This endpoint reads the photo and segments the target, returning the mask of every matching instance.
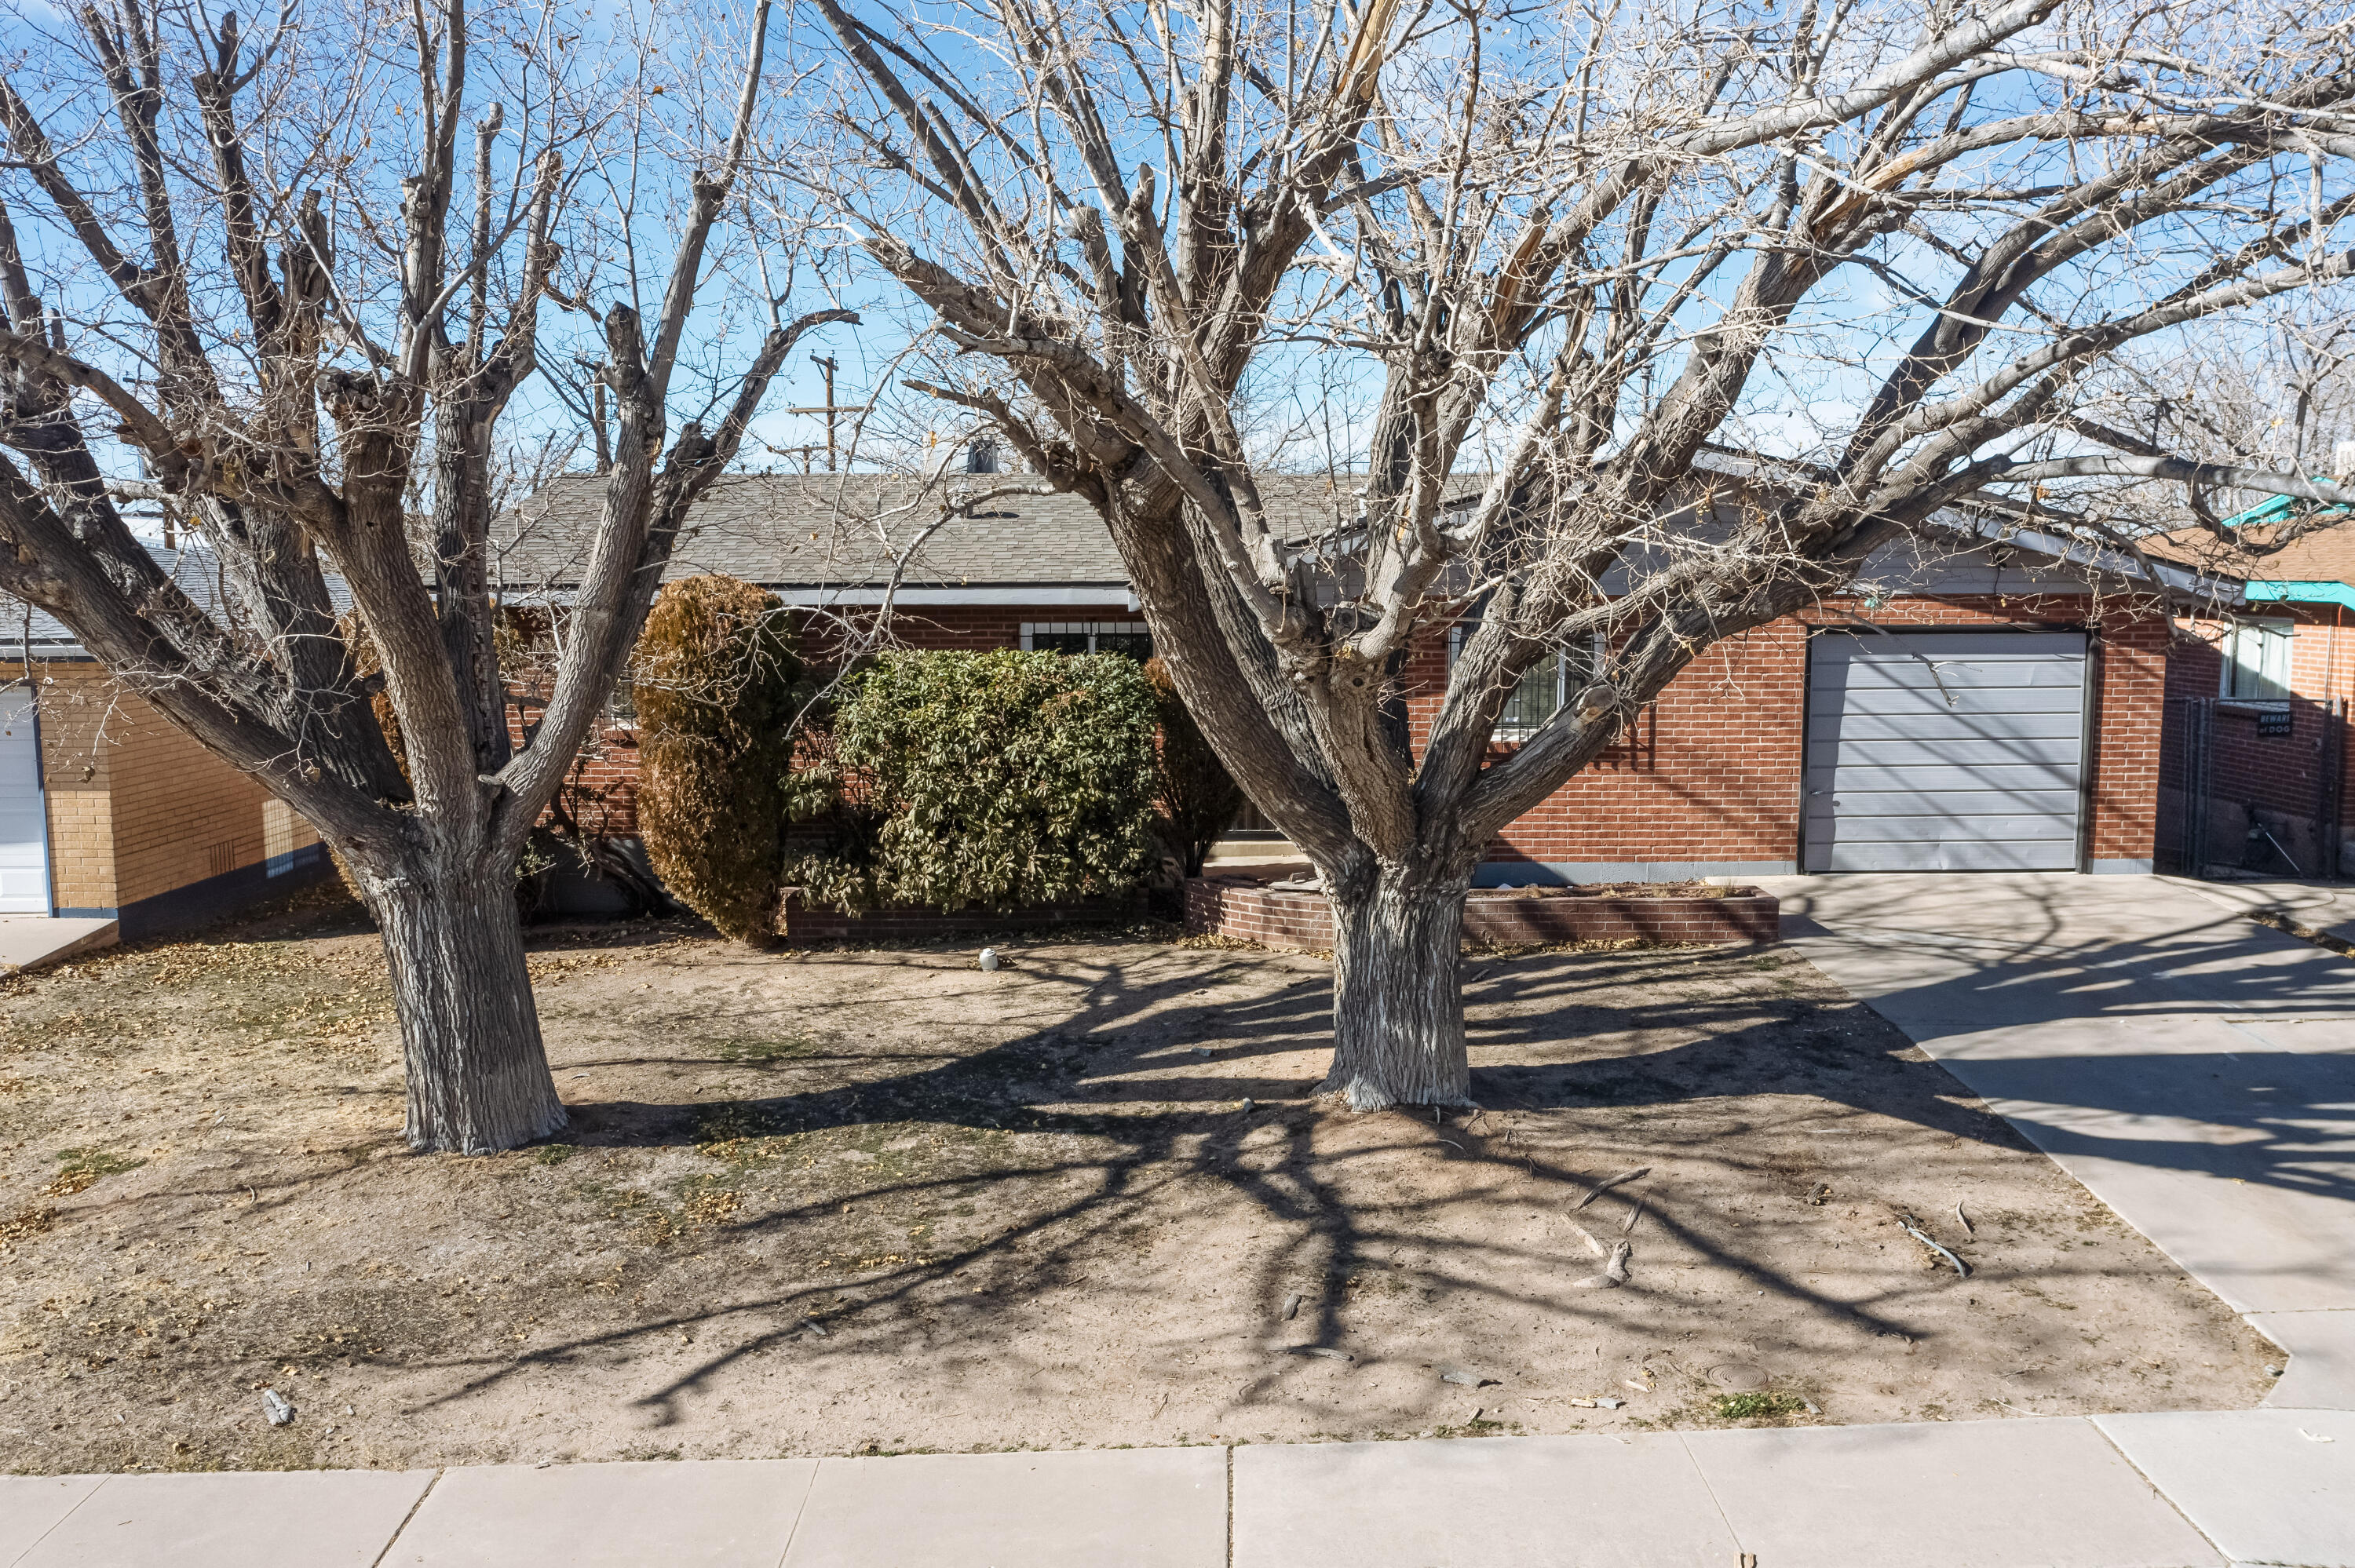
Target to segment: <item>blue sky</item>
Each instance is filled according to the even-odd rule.
[[[524,108],[547,88],[544,62],[556,61],[578,103],[612,118],[594,143],[570,223],[565,287],[581,286],[580,259],[603,251],[591,295],[602,305],[625,284],[622,251],[634,245],[649,307],[667,263],[681,169],[722,135],[741,65],[746,6],[691,5],[680,11],[602,0],[595,4],[485,7],[476,13],[495,38],[479,48],[468,118],[495,97],[509,104],[509,129],[498,145],[495,182],[513,185]],[[912,302],[865,264],[840,231],[783,240],[775,217],[816,217],[794,181],[760,174],[744,189],[760,212],[769,286],[794,280],[787,313],[841,302],[863,312],[864,325],[831,327],[794,354],[742,453],[747,467],[798,467],[797,448],[824,446],[824,418],[786,411],[824,398],[813,351],[837,360],[837,398],[853,406],[875,397],[922,321]],[[1783,374],[1759,376],[1736,435],[1773,450],[1803,452],[1858,406],[1871,382],[1925,318],[1881,279],[1853,270],[1813,297],[1802,317],[1828,357],[1787,356]],[[393,58],[367,63],[323,48],[295,68],[289,85],[299,92],[282,143],[356,156],[344,197],[355,234],[360,208],[388,213],[415,132],[414,86]],[[1253,384],[1306,432],[1287,461],[1353,461],[1380,364],[1367,355],[1271,348]],[[843,146],[801,121],[847,85],[845,69],[808,15],[784,5],[773,19],[765,133],[771,154],[803,182],[826,178]],[[729,377],[766,322],[753,237],[733,213],[719,237],[673,406],[683,418]],[[1,174],[46,294],[75,304],[78,350],[136,371],[136,364],[105,327],[111,314],[77,247],[48,222],[17,175]],[[67,19],[37,0],[0,16],[0,46],[12,57],[16,79],[68,143],[98,106],[78,92],[55,32]],[[1461,28],[1410,48],[1392,73],[1393,101],[1406,120],[1439,124],[1467,55]],[[1584,35],[1558,10],[1531,10],[1482,44],[1490,70],[1571,69]],[[906,461],[925,429],[954,431],[965,418],[943,405],[917,406],[868,446],[879,461]],[[543,361],[558,367],[599,348],[587,319],[552,307],[543,313]],[[535,380],[518,394],[506,429],[513,441],[573,426],[555,397]],[[1670,8],[1694,29],[1776,26],[1774,7],[1680,1]],[[1902,237],[1885,248],[1890,264],[1934,289],[1953,277],[1954,261]],[[2146,254],[2134,268],[2087,281],[2091,303],[2189,261]],[[1687,305],[1680,324],[1704,324],[1721,307],[1738,267]],[[987,58],[950,36],[943,57],[977,84],[988,80]],[[2030,88],[2014,83],[1987,94],[1983,111],[2008,112],[2026,104]],[[1125,158],[1162,161],[1154,142],[1138,132],[1122,143]],[[919,14],[961,26],[972,19],[963,7],[937,5]],[[342,91],[356,93],[354,112],[322,119]],[[106,177],[93,143],[68,154]],[[1821,155],[1837,159],[1844,138],[1835,133]]]

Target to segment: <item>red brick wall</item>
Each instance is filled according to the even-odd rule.
[[[1501,835],[1489,850],[1491,859],[1578,863],[1676,861],[1791,862],[1796,859],[1802,786],[1806,635],[1813,630],[1856,629],[1845,610],[1881,627],[1959,630],[2034,625],[2094,630],[2099,673],[2089,852],[2093,860],[2144,860],[2151,856],[2161,712],[2170,622],[2156,607],[2109,606],[2087,627],[2091,599],[2077,597],[1908,599],[1876,608],[1835,600],[1818,613],[1776,622],[1710,648],[1645,710],[1609,753]],[[1410,666],[1410,709],[1418,743],[1436,715],[1446,673],[1444,636],[1421,648]]]
[[[2282,736],[2259,734],[2257,709],[2221,703],[2216,707],[2211,756],[2211,855],[2227,864],[2240,861],[2243,846],[2232,837],[2246,830],[2252,807],[2291,822],[2285,844],[2305,871],[2330,873],[2316,822],[2329,821],[2323,756],[2327,704],[2355,693],[2355,624],[2336,606],[2251,605],[2251,615],[2297,622],[2292,651],[2290,733]],[[2221,691],[2222,622],[2183,621],[2169,662],[2167,696],[2216,698]],[[2344,780],[2355,760],[2355,746],[2342,728],[2337,777]],[[2342,823],[2349,793],[2341,789],[2339,804]]]
[[[1876,608],[1835,603],[1817,614],[1776,622],[1711,647],[1641,714],[1610,751],[1491,844],[1492,860],[1578,864],[1689,862],[1785,864],[1796,862],[1801,800],[1806,635],[1813,630],[1854,628],[1843,609],[1891,628],[1966,629],[2027,625],[2082,628],[2094,601],[2079,597],[2022,599],[1903,599]],[[2155,610],[2121,603],[2103,609],[2095,626],[2099,675],[2090,854],[2096,861],[2144,860],[2151,856],[2163,683],[2169,679],[2169,619]],[[1018,644],[1023,623],[1135,621],[1142,617],[1116,604],[1095,607],[920,607],[904,612],[900,635],[912,648],[976,650]],[[609,733],[581,771],[585,786],[617,832],[631,832],[635,762],[634,737],[625,730]],[[1406,672],[1412,732],[1420,746],[1441,702],[1447,673],[1445,634],[1439,632],[1419,643]]]
[[[1490,860],[1582,863],[1657,862],[1788,862],[1795,858],[1798,821],[1805,663],[1804,628],[1782,620],[1721,643],[1706,652],[1636,719],[1612,749],[1489,845]],[[1424,742],[1443,700],[1448,672],[1444,632],[1427,638],[1410,662],[1407,675],[1412,731],[1418,747]]]
[[[1774,896],[1752,889],[1720,897],[1511,896],[1475,893],[1465,905],[1465,941],[1503,947],[1561,942],[1633,940],[1667,944],[1764,943],[1777,938],[1779,906]],[[1190,878],[1186,885],[1185,924],[1189,933],[1217,934],[1265,946],[1322,952],[1334,947],[1330,906],[1322,893],[1278,892],[1245,877]]]
[[[2148,609],[2119,609],[2105,612],[2094,629],[2101,675],[2093,715],[2095,740],[2088,858],[2095,861],[2148,861],[2153,857],[2164,695],[2172,622],[2162,613]]]

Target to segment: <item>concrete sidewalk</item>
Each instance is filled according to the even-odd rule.
[[[1736,1568],[1747,1553],[1762,1568],[2185,1568],[2232,1563],[2355,1564],[2355,1414],[2266,1411],[2220,1414],[2038,1419],[1926,1425],[1059,1453],[509,1467],[430,1472],[328,1472],[0,1479],[0,1564],[24,1568]]]
[[[494,1467],[430,1471],[0,1478],[0,1568],[203,1568],[346,1564],[354,1568],[2171,1568],[2229,1564],[2355,1568],[2355,964],[2249,922],[2233,898],[2151,877],[1983,876],[1794,878],[1777,884],[1793,944],[1926,1050],[2289,1352],[2289,1369],[2264,1409],[1899,1425],[1064,1453]]]

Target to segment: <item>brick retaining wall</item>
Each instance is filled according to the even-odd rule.
[[[1765,943],[1776,939],[1779,905],[1774,895],[1745,887],[1721,896],[1612,896],[1605,895],[1525,897],[1475,891],[1465,906],[1465,938],[1472,944],[1507,946],[1632,939],[1658,944]],[[1186,929],[1193,934],[1215,934],[1273,947],[1329,952],[1333,943],[1330,909],[1324,894],[1274,890],[1252,878],[1230,876],[1190,878],[1186,885]]]
[[[896,907],[854,916],[828,907],[806,908],[797,892],[788,892],[781,931],[787,945],[840,942],[873,943],[992,934],[1063,926],[1103,926],[1137,918],[1141,911],[1136,904],[1107,900],[1093,900],[1005,911],[974,908],[953,912],[926,907]]]

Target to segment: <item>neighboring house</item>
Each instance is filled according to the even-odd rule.
[[[142,700],[125,691],[53,620],[0,595],[0,913],[114,919],[123,938],[148,935],[210,917],[321,871],[325,851],[309,825],[252,779],[213,756]],[[158,561],[201,599],[208,574],[194,554],[155,551]]]
[[[2200,873],[2211,868],[2321,876],[2355,875],[2355,846],[2347,832],[2348,702],[2355,683],[2355,523],[2322,525],[2273,547],[2288,527],[2311,521],[2299,503],[2280,499],[2227,519],[2228,539],[2188,531],[2170,535],[2158,546],[2170,557],[2206,574],[2245,581],[2243,603],[2212,608],[2196,606],[2181,619],[2169,665],[2165,766],[2167,799],[2162,851],[2171,866]]]
[[[1614,749],[1498,837],[1484,882],[1657,880],[1820,871],[2032,869],[2144,873],[2153,868],[2162,705],[2173,614],[2219,591],[2187,570],[2165,566],[2160,588],[2129,582],[2124,559],[2087,562],[2062,539],[2009,520],[1956,518],[1938,559],[1913,553],[1874,562],[1854,595],[1712,647],[1636,718]],[[667,576],[722,572],[767,587],[805,614],[809,642],[822,647],[828,618],[874,613],[897,563],[896,633],[912,647],[1149,651],[1149,637],[1116,550],[1088,504],[1071,495],[1005,493],[1026,475],[956,475],[975,515],[942,522],[901,564],[895,557],[941,511],[907,482],[864,475],[751,475],[724,479],[692,516]],[[562,600],[596,526],[602,482],[576,476],[544,488],[503,523],[499,570],[507,601]],[[1326,479],[1304,479],[1262,488],[1294,538],[1355,514],[1352,494]],[[1578,657],[1564,654],[1534,671],[1508,705],[1497,744],[1509,746],[1576,687]],[[1420,737],[1441,702],[1452,638],[1427,637],[1404,672],[1411,720]],[[625,795],[631,750],[624,740],[596,763]]]

